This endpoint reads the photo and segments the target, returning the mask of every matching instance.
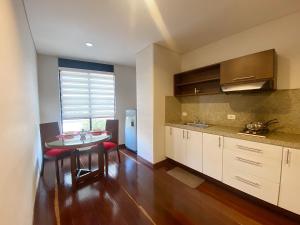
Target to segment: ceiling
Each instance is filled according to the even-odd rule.
[[[237,33],[254,26],[295,12],[300,10],[300,0],[294,0],[80,0],[24,0],[29,22],[38,52],[46,54],[126,65],[135,65],[135,54],[151,43],[158,43],[180,53],[189,51],[232,34]],[[85,46],[86,41],[93,43],[95,47],[89,48]]]

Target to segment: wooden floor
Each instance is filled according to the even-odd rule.
[[[139,162],[126,151],[122,151],[121,158],[123,162],[119,165],[113,153],[109,168],[109,176],[100,178],[100,180],[82,187],[75,191],[71,190],[71,179],[69,169],[69,160],[65,160],[61,175],[61,185],[56,185],[54,166],[52,162],[46,164],[44,177],[40,179],[35,206],[34,225],[123,225],[142,225],[146,224],[169,225],[185,224],[190,225],[195,224],[204,225],[255,224],[278,225],[285,225],[300,224],[248,201],[212,183],[207,181],[194,190],[168,175],[166,171],[171,165],[154,170]],[[82,163],[86,165],[86,161],[83,157]]]

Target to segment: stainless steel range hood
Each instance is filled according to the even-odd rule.
[[[263,89],[267,82],[268,81],[262,81],[258,82],[251,82],[242,84],[238,84],[222,85],[221,88],[223,92],[230,92],[241,91],[245,91],[258,90]]]

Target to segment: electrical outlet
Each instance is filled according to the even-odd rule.
[[[182,112],[182,116],[186,117],[188,115],[187,112]]]
[[[228,114],[227,117],[228,120],[235,120],[236,119],[236,115],[230,114]]]

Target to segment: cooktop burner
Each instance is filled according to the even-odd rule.
[[[246,128],[244,129],[240,132],[238,134],[253,136],[265,138],[269,131],[268,129],[264,129],[256,131],[250,130]]]

